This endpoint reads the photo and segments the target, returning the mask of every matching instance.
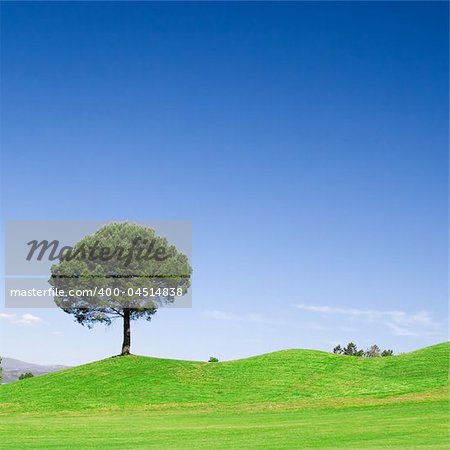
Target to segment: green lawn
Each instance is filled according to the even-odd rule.
[[[396,357],[365,359],[304,350],[288,350],[236,361],[220,363],[189,362],[133,356],[109,359],[51,374],[5,385],[0,388],[0,427],[2,448],[209,448],[268,448],[272,449],[291,448],[400,448],[448,448],[448,376],[450,343],[445,343]]]

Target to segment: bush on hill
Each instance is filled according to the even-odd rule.
[[[29,372],[25,372],[27,373],[22,373],[19,377],[18,379],[21,380],[34,377],[33,373]]]

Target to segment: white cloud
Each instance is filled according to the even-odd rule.
[[[339,314],[347,316],[356,317],[365,317],[372,320],[374,319],[378,319],[382,317],[395,317],[395,318],[404,316],[406,313],[402,311],[387,311],[373,310],[369,309],[365,310],[354,308],[345,308],[326,306],[318,306],[299,304],[294,306],[298,307],[297,308],[309,311],[322,313],[329,314]]]
[[[0,319],[5,320],[11,320],[15,318],[17,316],[14,314],[0,313]]]
[[[0,313],[0,319],[8,322],[15,325],[29,325],[41,322],[41,318],[38,317],[34,315],[27,313],[19,316],[16,314]]]
[[[31,314],[23,314],[19,320],[18,318],[18,323],[27,324],[31,324],[36,323],[41,321],[41,318],[38,317]]]
[[[393,323],[387,323],[388,328],[391,330],[394,335],[399,336],[417,336],[417,333],[409,329],[402,327],[399,326]]]
[[[441,328],[440,324],[434,321],[431,315],[428,311],[422,311],[412,314],[404,311],[392,310],[380,310],[336,307],[324,305],[320,306],[301,304],[293,305],[302,310],[329,315],[341,315],[350,320],[358,319],[361,321],[372,322],[376,322],[388,328],[394,335],[401,336],[416,336],[433,334]]]

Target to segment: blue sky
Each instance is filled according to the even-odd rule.
[[[188,359],[229,359],[286,348],[313,348],[329,350],[336,344],[354,341],[365,348],[373,343],[402,352],[447,340],[448,120],[448,4],[441,2],[141,3],[64,3],[2,2],[2,147],[3,219],[67,219],[192,220],[193,232],[193,309],[160,310],[152,322],[133,323],[133,353]],[[76,364],[119,353],[121,342],[121,325],[84,329],[60,310],[18,310],[1,309],[2,354],[34,362]]]

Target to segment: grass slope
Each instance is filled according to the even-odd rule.
[[[448,374],[450,343],[445,343],[396,357],[364,359],[306,350],[288,350],[230,362],[210,363],[170,360],[133,356],[109,359],[2,386],[0,390],[2,432],[6,436],[7,448],[84,448],[94,446],[108,448],[389,448],[446,448],[448,444]]]

